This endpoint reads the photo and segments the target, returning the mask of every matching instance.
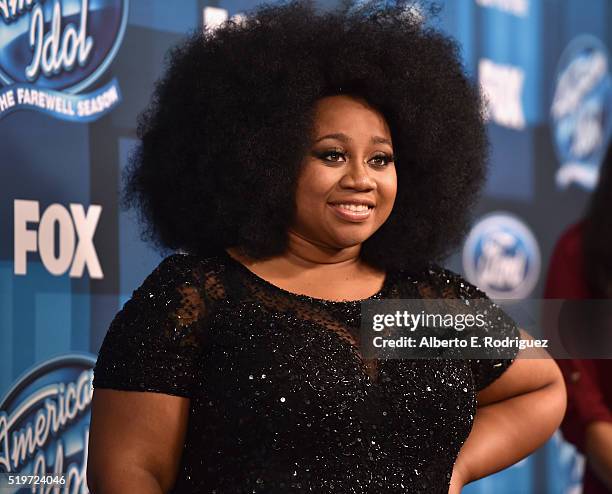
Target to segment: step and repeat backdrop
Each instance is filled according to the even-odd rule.
[[[229,17],[242,15],[256,4],[255,0],[129,0],[0,0],[0,472],[31,474],[66,474],[65,492],[87,492],[85,475],[93,364],[112,317],[162,258],[141,240],[135,214],[119,208],[121,177],[134,144],[137,115],[147,104],[156,78],[162,73],[165,52],[191,30],[216,25]],[[493,297],[505,299],[540,299],[550,253],[561,232],[581,216],[598,177],[598,170],[610,128],[611,95],[610,64],[612,5],[608,0],[446,0],[438,17],[428,22],[458,39],[467,72],[480,84],[488,100],[488,128],[491,145],[490,174],[471,230],[462,249],[449,258],[446,266],[463,274]],[[584,459],[557,433],[544,447],[520,463],[464,489],[468,494],[535,494],[580,493]],[[334,6],[331,0],[324,1],[321,8]]]

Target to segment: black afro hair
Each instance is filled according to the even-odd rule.
[[[325,96],[347,94],[362,98],[383,114],[391,130],[399,188],[393,211],[385,224],[362,244],[361,257],[377,268],[420,269],[430,262],[441,261],[457,247],[467,230],[470,212],[485,177],[487,142],[478,88],[466,78],[456,42],[427,25],[426,11],[406,1],[371,0],[363,4],[348,0],[333,10],[322,11],[310,0],[295,0],[258,6],[243,19],[229,20],[215,29],[195,33],[169,53],[165,75],[158,82],[149,108],[141,115],[138,128],[140,146],[132,156],[123,197],[124,207],[138,206],[145,237],[163,249],[178,249],[206,257],[228,246],[238,246],[255,259],[281,254],[287,246],[287,231],[295,212],[294,195],[300,164],[310,145],[315,101]]]

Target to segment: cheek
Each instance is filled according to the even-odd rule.
[[[313,194],[306,191],[301,192],[303,193],[296,195],[296,213],[298,218],[302,221],[307,221],[313,218],[314,214],[316,211],[318,202]]]
[[[318,210],[325,206],[328,197],[336,182],[336,177],[323,167],[318,167],[312,164],[307,164],[304,168],[298,182],[296,190],[296,207],[298,214],[311,211]]]
[[[379,182],[380,194],[383,199],[388,207],[391,207],[396,197],[397,191],[397,178],[394,170],[393,173],[391,173]]]

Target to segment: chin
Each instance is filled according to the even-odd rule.
[[[354,246],[362,243],[369,239],[378,229],[378,225],[375,229],[370,225],[361,225],[359,226],[350,226],[343,228],[337,228],[332,232],[331,236],[337,243],[347,247]]]
[[[334,238],[334,244],[339,248],[347,248],[354,247],[361,244],[367,240],[371,235],[348,236],[344,235],[339,235]]]

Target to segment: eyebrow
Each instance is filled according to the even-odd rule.
[[[346,143],[347,142],[352,142],[352,138],[343,133],[334,133],[332,134],[328,134],[324,136],[318,138],[313,142],[317,143],[325,139],[336,139]],[[391,141],[386,138],[378,136],[372,136],[371,141],[372,144],[385,144],[392,145]]]

